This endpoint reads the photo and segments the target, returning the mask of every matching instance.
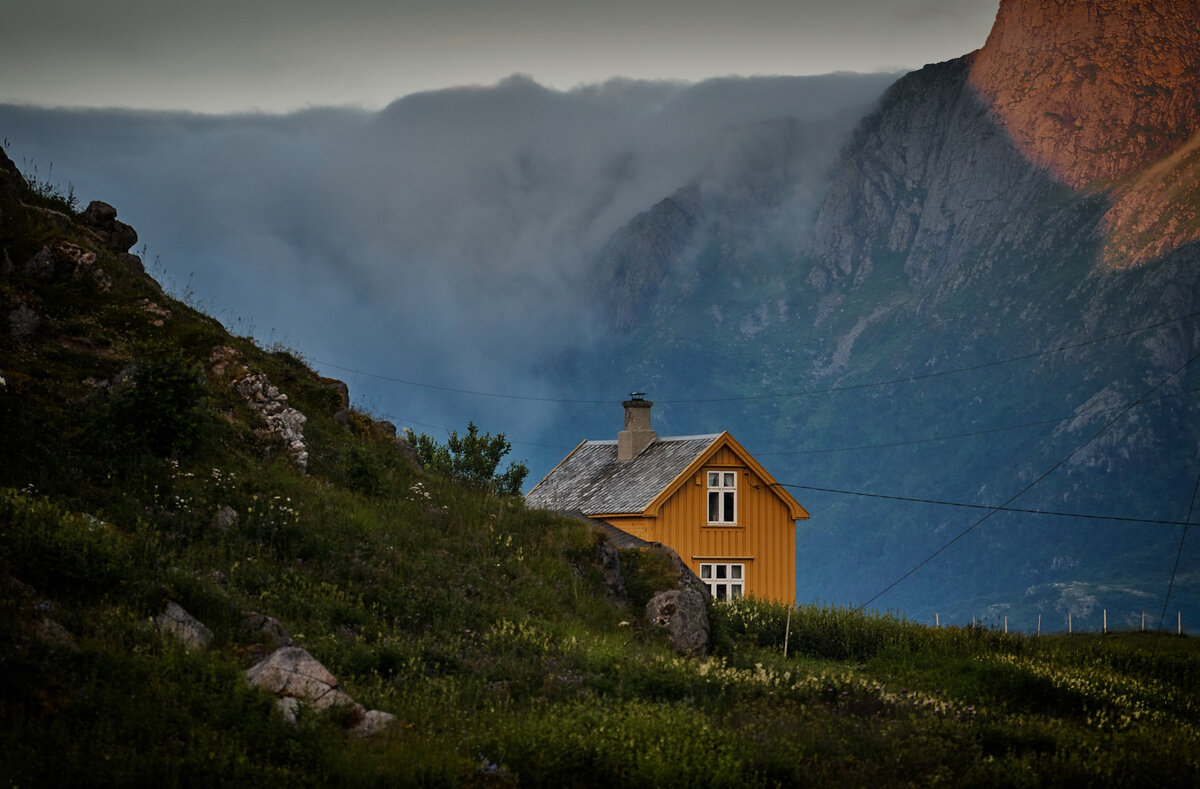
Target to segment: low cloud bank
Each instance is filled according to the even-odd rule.
[[[610,236],[634,216],[688,183],[719,190],[734,180],[751,147],[773,138],[754,132],[761,122],[789,117],[825,130],[795,188],[798,193],[819,190],[820,173],[854,123],[895,76],[838,74],[819,77],[728,78],[691,85],[618,80],[561,93],[515,75],[491,87],[451,89],[407,96],[378,112],[321,108],[285,115],[202,115],[0,106],[0,132],[13,159],[25,169],[72,187],[83,203],[96,198],[113,204],[144,241],[147,262],[177,294],[186,293],[237,332],[295,347],[312,360],[387,376],[458,389],[566,399],[618,399],[622,391],[593,393],[547,391],[538,374],[551,358],[593,338],[592,294],[586,285],[589,264]],[[474,419],[486,429],[532,438],[551,403],[483,397],[408,385],[328,367],[326,373],[347,379],[360,404],[428,432]]]

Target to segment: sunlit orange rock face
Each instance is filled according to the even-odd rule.
[[[1026,157],[1068,184],[1087,191],[1106,191],[1114,204],[1106,219],[1106,261],[1113,266],[1135,265],[1157,257],[1189,241],[1200,239],[1200,58],[1200,0],[1001,0],[997,19],[984,47],[976,55],[969,80],[991,104],[994,114]]]

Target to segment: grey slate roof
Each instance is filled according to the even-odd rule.
[[[630,462],[622,463],[617,460],[617,442],[613,440],[583,442],[525,496],[528,507],[563,512],[577,511],[589,516],[603,514],[640,513],[661,491],[723,434],[708,435],[658,438]]]

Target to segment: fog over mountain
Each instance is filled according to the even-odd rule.
[[[547,390],[536,373],[547,357],[590,339],[593,296],[583,285],[588,265],[612,234],[637,214],[686,184],[720,184],[760,142],[759,123],[788,117],[810,130],[806,172],[789,186],[797,205],[812,205],[823,172],[847,134],[896,75],[842,75],[721,80],[694,84],[614,81],[561,93],[516,75],[492,87],[454,89],[411,95],[376,113],[347,109],[315,109],[287,115],[198,116],[188,114],[0,106],[0,124],[11,156],[26,172],[74,190],[82,204],[98,198],[117,206],[121,218],[139,230],[147,265],[179,293],[189,294],[235,330],[299,349],[329,374],[347,379],[358,402],[405,425],[462,427],[469,420],[536,444],[547,403],[462,396],[344,372],[321,362],[432,385],[549,398],[619,400],[629,384],[614,380],[612,391],[584,393]]]
[[[616,437],[624,394],[645,389],[654,402],[653,427],[665,436],[730,430],[814,516],[797,531],[797,599],[892,608],[927,622],[1012,617],[1014,627],[1033,629],[1043,614],[1098,630],[1107,615],[1129,627],[1150,612],[1200,607],[1200,544],[1185,538],[1194,513],[1200,438],[1200,264],[1200,104],[1196,104],[1197,7],[1191,1],[1005,0],[984,49],[905,74],[726,79],[690,84],[618,80],[563,92],[516,75],[494,86],[410,94],[378,112],[324,108],[287,115],[207,116],[0,106],[0,128],[13,159],[40,179],[73,184],[80,200],[106,199],[141,233],[150,269],[238,331],[297,349],[325,374],[346,380],[359,405],[398,424],[439,435],[469,422],[510,436],[534,483],[583,438]]]

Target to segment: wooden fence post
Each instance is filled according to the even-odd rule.
[[[1071,611],[1068,611],[1068,632],[1070,635],[1073,631],[1072,626],[1072,615]]]
[[[1107,610],[1103,609],[1102,633],[1107,635]]]
[[[936,612],[935,613],[935,626],[936,628],[940,628],[940,614]]]
[[[1040,636],[1042,616],[1039,612],[1037,622],[1037,635]]]
[[[789,605],[785,630],[785,637],[783,654],[786,659],[788,653],[788,644],[790,632],[790,622],[792,609]]]

